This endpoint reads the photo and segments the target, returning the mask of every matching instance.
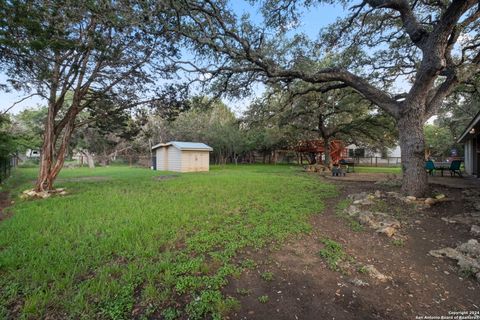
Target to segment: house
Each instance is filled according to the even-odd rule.
[[[40,158],[40,150],[32,149],[27,149],[26,153],[25,154],[28,159],[36,159]]]
[[[366,148],[353,144],[351,144],[346,147],[348,153],[348,157],[352,158],[357,157],[374,157],[385,158],[389,157],[394,158],[401,158],[401,150],[399,145],[395,145],[395,146],[391,148],[387,148],[385,154],[383,154],[377,150],[374,150],[370,148]]]
[[[401,149],[399,145],[396,145],[391,148],[388,148],[383,152],[366,147],[359,146],[352,144],[346,147],[348,153],[348,157],[354,159],[356,164],[360,164],[370,166],[397,166],[401,164]]]
[[[457,141],[459,143],[464,143],[464,159],[465,173],[472,176],[480,177],[479,168],[480,170],[480,111],[472,120],[467,126]]]
[[[203,143],[191,142],[185,142],[174,141],[170,142],[157,144],[151,148],[154,153],[152,161],[152,166],[154,170],[185,172],[209,171],[209,152],[213,150],[211,147]]]

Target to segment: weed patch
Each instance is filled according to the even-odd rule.
[[[274,278],[274,276],[272,272],[264,272],[261,274],[261,278],[264,280],[269,282],[273,280]]]
[[[342,271],[342,267],[340,264],[350,259],[344,250],[342,245],[337,242],[327,238],[321,240],[325,247],[319,251],[319,255],[325,260],[328,266],[331,270],[338,271]]]

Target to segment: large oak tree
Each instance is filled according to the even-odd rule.
[[[378,110],[374,105],[351,89],[337,89],[322,94],[315,86],[309,85],[297,87],[280,93],[279,103],[270,104],[270,112],[277,114],[279,124],[307,134],[310,139],[321,139],[324,143],[325,164],[330,166],[330,144],[332,140],[339,139],[348,144],[352,143],[363,146],[368,145],[374,148],[384,150],[394,145],[397,137],[391,117]]]
[[[320,38],[313,40],[301,33],[295,33],[295,27],[300,21],[300,12],[307,10],[321,10],[314,5],[326,5],[332,1],[266,1],[261,4],[265,19],[257,24],[247,16],[237,17],[228,7],[225,1],[201,0],[195,1],[174,1],[171,6],[178,12],[177,29],[200,57],[197,61],[189,61],[182,66],[187,70],[208,74],[217,87],[242,92],[254,81],[289,83],[301,81],[322,86],[322,92],[332,88],[351,87],[394,118],[398,129],[402,152],[403,182],[402,188],[404,193],[417,196],[423,196],[427,189],[427,176],[423,167],[425,144],[423,125],[430,116],[434,115],[445,99],[458,85],[468,79],[477,71],[480,62],[479,5],[477,0],[423,1],[393,0],[366,0],[350,6],[348,15],[327,28],[319,30]],[[304,61],[320,60],[333,53],[344,58],[337,60],[333,59],[330,65],[304,68]],[[202,59],[209,59],[210,63],[204,63]]]
[[[38,191],[53,189],[54,181],[63,166],[67,149],[73,133],[82,123],[78,116],[84,109],[101,117],[113,112],[111,106],[106,113],[102,101],[112,101],[118,110],[123,110],[147,102],[152,95],[149,91],[159,78],[167,78],[171,73],[170,59],[178,53],[174,45],[175,39],[164,27],[168,23],[169,15],[164,5],[148,1],[77,1],[73,0],[59,1],[0,0],[0,63],[3,72],[7,74],[10,87],[40,96],[47,101],[48,112],[44,130],[40,169],[36,187]]]

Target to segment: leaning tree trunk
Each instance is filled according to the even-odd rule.
[[[45,129],[43,137],[43,142],[41,152],[39,173],[35,188],[36,192],[37,191],[51,190],[53,186],[53,181],[50,177],[50,172],[53,164],[54,158],[55,136],[55,130],[54,126],[55,120],[54,107],[50,105],[48,109],[47,118],[45,124]]]
[[[35,191],[39,192],[42,191],[48,191],[53,189],[53,184],[64,164],[66,152],[74,129],[74,117],[71,118],[66,124],[64,128],[62,138],[57,150],[55,147],[60,133],[55,133],[54,119],[53,112],[49,110],[45,127],[45,131],[41,153],[40,166],[39,175],[35,187]]]
[[[428,187],[427,174],[424,168],[425,160],[425,140],[423,128],[424,122],[421,108],[416,108],[408,112],[404,112],[403,117],[398,120],[399,138],[400,142],[402,166],[402,173],[403,177],[402,186],[402,191],[404,194],[418,197],[423,197],[427,192]]]

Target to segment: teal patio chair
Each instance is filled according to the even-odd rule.
[[[453,161],[452,161],[449,169],[450,171],[451,176],[455,176],[455,174],[458,174],[459,177],[462,177],[461,168],[460,170],[461,165],[461,161],[459,160],[455,160]]]
[[[428,174],[433,175],[435,170],[436,169],[433,161],[431,160],[427,160],[425,164],[425,168],[428,173]]]

